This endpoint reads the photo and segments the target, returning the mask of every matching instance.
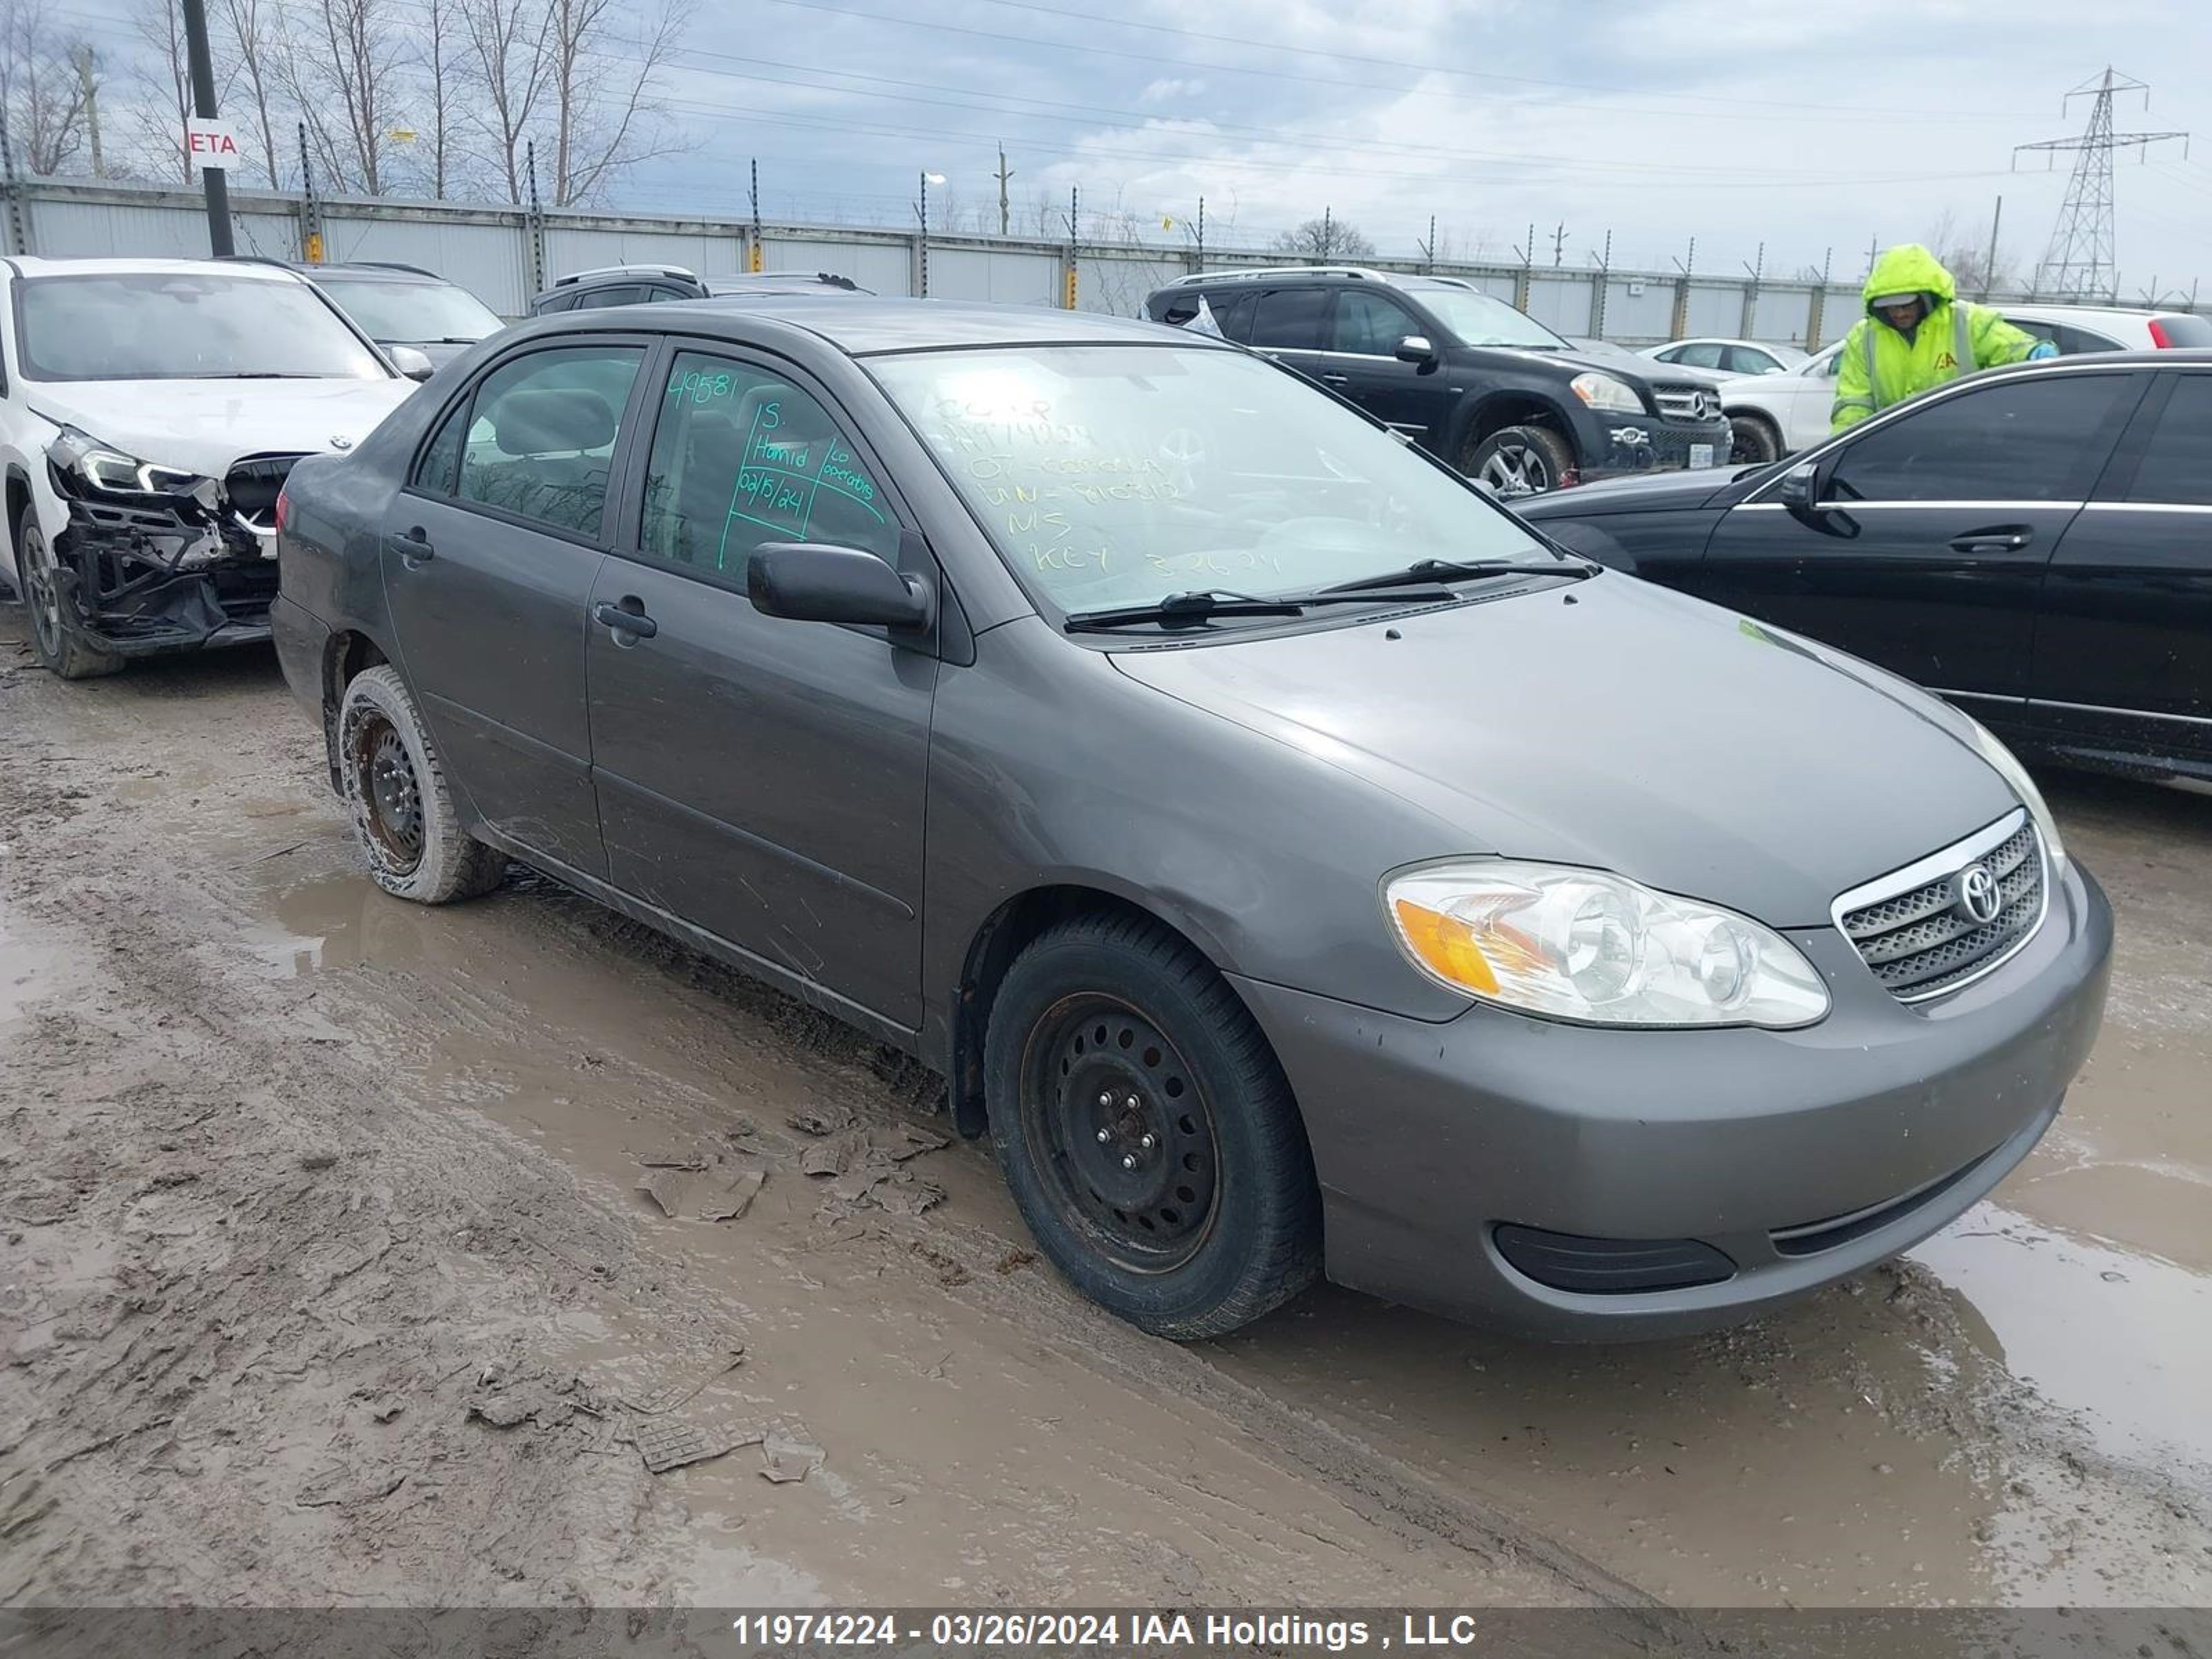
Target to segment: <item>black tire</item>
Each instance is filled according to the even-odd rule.
[[[480,896],[498,885],[505,875],[506,857],[466,834],[416,702],[395,668],[384,665],[364,671],[346,686],[337,715],[339,770],[343,792],[376,884],[397,896],[428,905]]]
[[[1076,1288],[1120,1317],[1152,1334],[1182,1341],[1220,1336],[1267,1314],[1314,1281],[1321,1267],[1321,1210],[1311,1158],[1291,1090],[1266,1040],[1236,994],[1205,959],[1166,930],[1141,917],[1105,915],[1065,921],[1034,940],[1011,967],[991,1009],[985,1044],[985,1091],[994,1147],[1016,1203],[1046,1255]]]
[[[39,660],[59,678],[74,681],[113,674],[125,666],[125,659],[88,646],[68,625],[53,558],[32,505],[26,503],[15,528],[15,545],[23,602],[29,617],[32,647]]]
[[[1472,446],[1464,455],[1460,470],[1502,499],[1545,493],[1558,488],[1577,471],[1575,455],[1569,442],[1559,434],[1541,427],[1523,425],[1503,428]]]
[[[1731,435],[1730,461],[1732,465],[1763,465],[1781,459],[1783,446],[1778,428],[1766,416],[1753,414],[1730,415]]]

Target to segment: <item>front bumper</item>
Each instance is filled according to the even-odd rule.
[[[1605,416],[1598,417],[1599,442],[1589,448],[1579,477],[1583,483],[1649,471],[1690,468],[1702,455],[1704,465],[1717,468],[1729,465],[1732,444],[1730,424],[1725,417],[1699,422],[1674,422],[1657,417]]]
[[[1415,1307],[1553,1340],[1604,1340],[1677,1335],[1731,1323],[1894,1255],[1947,1224],[1996,1186],[2040,1139],[2092,1044],[2102,1017],[2112,939],[2111,909],[2094,881],[2071,866],[2036,937],[1999,971],[1941,1001],[1907,1008],[1884,992],[1839,932],[1814,929],[1791,936],[1828,980],[1835,1006],[1826,1019],[1802,1030],[1626,1031],[1569,1027],[1483,1006],[1434,1024],[1241,978],[1233,981],[1270,1039],[1300,1100],[1324,1197],[1328,1274],[1337,1282]],[[1516,1268],[1499,1249],[1499,1228],[1534,1229],[1588,1241],[1662,1241],[1717,1249],[1734,1269],[1717,1283],[1607,1294],[1557,1289]]]
[[[269,611],[278,588],[278,570],[270,544],[244,528],[191,522],[176,511],[106,506],[65,497],[69,523],[52,544],[64,588],[63,625],[102,653],[131,657],[266,641],[270,634]]]

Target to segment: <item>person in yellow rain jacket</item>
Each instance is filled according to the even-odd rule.
[[[1957,300],[1954,278],[1931,252],[1918,244],[1906,244],[1887,250],[1875,264],[1863,288],[1867,317],[1856,323],[1840,351],[1831,431],[1838,432],[1940,384],[1984,368],[2058,355],[2055,347],[2004,320],[1994,309]]]

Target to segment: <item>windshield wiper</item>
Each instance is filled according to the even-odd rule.
[[[1172,593],[1154,603],[1070,614],[1062,623],[1067,632],[1102,631],[1143,624],[1201,623],[1217,617],[1297,617],[1310,606],[1376,602],[1366,592],[1328,591],[1267,598],[1216,589]],[[1392,600],[1449,601],[1455,597],[1449,590],[1433,586],[1390,594]]]
[[[1592,575],[1598,567],[1589,564],[1561,562],[1540,564],[1520,561],[1454,561],[1429,558],[1419,560],[1401,568],[1333,585],[1320,591],[1320,595],[1346,595],[1399,587],[1411,584],[1466,580],[1505,574],[1556,574],[1580,579]]]

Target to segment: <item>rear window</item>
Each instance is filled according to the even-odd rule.
[[[2163,335],[2162,345],[2171,348],[2212,347],[2212,319],[2198,314],[2163,314],[2151,320],[2155,333]]]

